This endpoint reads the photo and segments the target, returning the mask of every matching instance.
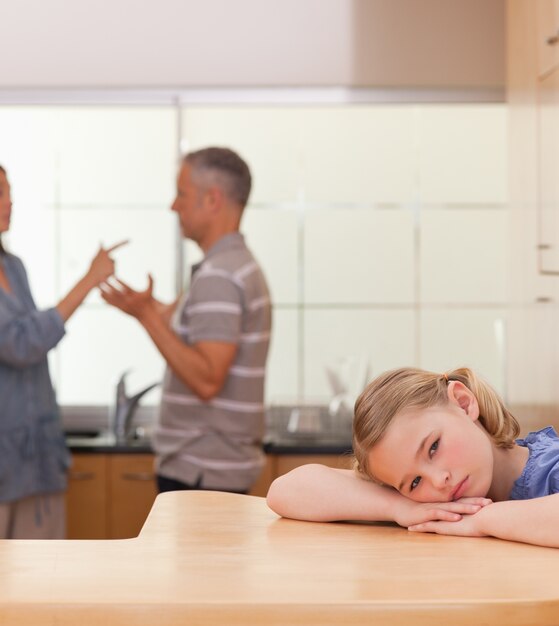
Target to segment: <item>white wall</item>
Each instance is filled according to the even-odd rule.
[[[153,88],[207,86],[343,86],[502,87],[504,83],[504,0],[280,0],[163,0],[159,3],[146,0],[0,0],[0,88],[81,87]]]

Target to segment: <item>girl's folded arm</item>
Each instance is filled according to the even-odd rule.
[[[547,496],[526,500],[514,500],[498,502],[486,507],[471,518],[476,521],[482,534],[492,536],[503,539],[551,547],[559,547],[559,535],[557,531],[559,524],[559,493]]]
[[[390,487],[386,487],[361,477],[355,471],[338,469],[316,464],[310,464],[301,466],[277,478],[270,487],[267,497],[267,505],[281,516],[299,520],[323,522],[344,520],[365,521],[392,521],[404,526],[435,520],[455,521],[460,519],[462,514],[473,514],[489,501],[482,498],[477,499],[471,498],[466,502],[422,503],[415,502],[405,497]]]
[[[402,497],[386,488],[361,478],[354,471],[337,469],[317,464],[310,464],[301,466],[274,480],[267,495],[267,502],[270,508],[283,517],[311,521],[359,520],[394,521],[388,509],[393,496]]]

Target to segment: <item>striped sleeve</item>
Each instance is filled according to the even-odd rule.
[[[224,272],[217,270],[208,270],[199,272],[192,284],[188,300],[184,309],[181,323],[187,326],[189,339],[193,344],[201,341],[220,341],[237,344],[240,340],[242,327],[243,299],[243,293],[241,289],[231,276]]]

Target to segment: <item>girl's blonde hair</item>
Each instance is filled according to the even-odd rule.
[[[479,420],[498,447],[511,448],[520,431],[520,427],[515,417],[507,410],[498,394],[468,368],[461,368],[441,374],[413,368],[401,368],[386,372],[372,381],[355,402],[353,429],[353,447],[355,458],[354,466],[357,471],[366,477],[374,479],[369,464],[369,451],[382,437],[393,419],[404,410],[413,409],[423,409],[434,406],[443,406],[448,403],[447,386],[450,381],[460,381],[474,394],[478,402],[480,413]]]

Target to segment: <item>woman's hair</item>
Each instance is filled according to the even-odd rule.
[[[6,254],[6,251],[1,240],[1,235],[0,237],[0,256]],[[3,173],[5,177],[6,175],[7,177],[7,173],[5,169],[1,164],[0,167],[0,173]]]
[[[461,368],[441,374],[413,368],[401,368],[385,372],[372,381],[355,402],[353,429],[353,447],[355,458],[354,468],[362,475],[374,479],[369,463],[369,454],[372,447],[382,438],[393,419],[404,410],[413,409],[423,409],[434,406],[443,406],[448,403],[447,386],[449,381],[460,381],[476,396],[480,412],[479,421],[499,448],[511,448],[520,431],[520,427],[515,417],[507,410],[498,394],[486,383],[476,376],[474,372],[467,368]]]

